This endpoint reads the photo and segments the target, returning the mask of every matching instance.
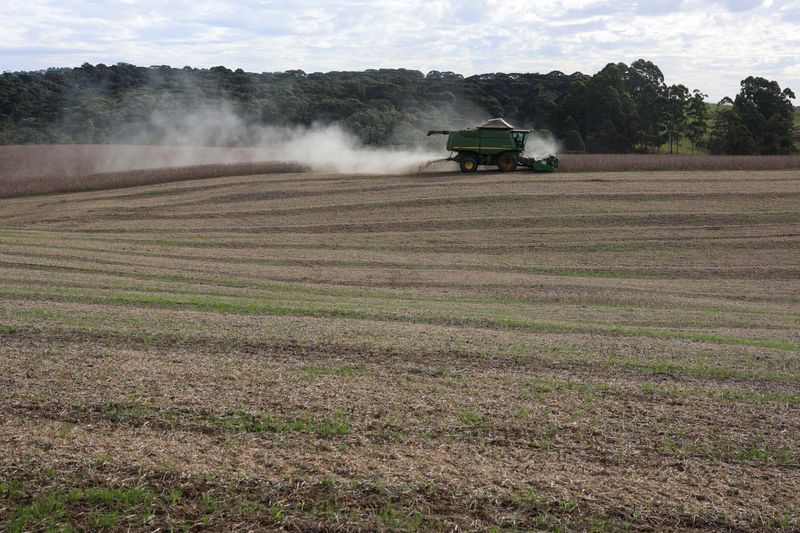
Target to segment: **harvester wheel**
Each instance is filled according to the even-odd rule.
[[[476,157],[472,155],[463,155],[460,160],[460,168],[462,172],[475,172],[478,166],[478,162]]]
[[[510,172],[515,170],[517,166],[517,161],[515,156],[511,153],[506,152],[506,153],[501,154],[498,160],[498,167],[500,171],[506,172]]]

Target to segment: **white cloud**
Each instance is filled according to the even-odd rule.
[[[384,67],[402,67],[422,70],[450,70],[468,74],[494,71],[595,72],[609,62],[630,62],[642,56],[660,65],[670,83],[684,83],[716,98],[737,92],[739,81],[749,75],[762,75],[800,91],[797,52],[800,47],[800,3],[796,0],[639,1],[581,0],[460,1],[454,0],[345,0],[334,2],[311,0],[282,2],[269,0],[127,1],[32,0],[5,6],[4,34],[0,46],[0,70],[27,70],[58,66],[74,66],[86,62],[188,65],[203,67],[219,65],[259,72],[300,68],[309,72]]]

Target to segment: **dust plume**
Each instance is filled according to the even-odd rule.
[[[538,159],[544,159],[551,155],[555,155],[561,151],[561,144],[548,130],[540,130],[534,131],[529,135],[526,145],[525,152],[526,157],[532,157]]]
[[[267,126],[260,124],[248,124],[225,103],[216,106],[200,108],[188,113],[177,110],[160,110],[152,115],[148,127],[124,139],[124,144],[140,144],[183,147],[194,147],[177,151],[175,160],[166,163],[176,166],[197,164],[199,154],[203,163],[231,163],[277,161],[304,165],[315,171],[366,174],[398,174],[416,171],[432,160],[441,158],[443,153],[421,148],[379,148],[366,145],[338,124],[314,124],[310,126]],[[234,151],[217,150],[222,147],[239,147]],[[198,153],[205,149],[200,147],[210,147],[204,156]]]

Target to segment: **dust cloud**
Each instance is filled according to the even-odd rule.
[[[529,136],[526,145],[525,156],[540,159],[544,159],[552,155],[555,155],[561,151],[561,143],[547,131],[533,131]]]
[[[277,161],[304,165],[314,171],[365,174],[399,174],[417,171],[432,161],[441,159],[444,153],[422,148],[379,148],[366,145],[338,124],[314,124],[310,126],[266,126],[258,124],[248,124],[237,115],[229,105],[213,106],[188,112],[162,110],[153,114],[147,128],[124,139],[123,144],[170,146],[178,147],[173,161],[159,161],[161,166],[178,166],[202,164]]]

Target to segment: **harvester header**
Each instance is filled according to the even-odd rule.
[[[536,172],[554,172],[558,166],[558,159],[552,154],[542,159],[527,157],[523,155],[530,130],[517,129],[501,118],[496,118],[487,121],[476,128],[455,131],[445,130],[429,130],[427,136],[438,134],[448,135],[447,148],[451,153],[448,159],[458,162],[462,172],[475,172],[479,165],[495,165],[502,171],[513,171],[519,166],[530,168]]]

